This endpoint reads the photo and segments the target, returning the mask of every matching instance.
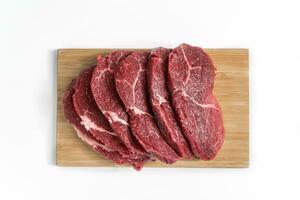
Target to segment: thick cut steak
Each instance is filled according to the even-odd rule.
[[[172,97],[172,103],[183,132],[190,144],[193,152],[196,156],[204,160],[209,160],[215,157],[217,153],[220,149],[223,143],[224,137],[224,130],[221,109],[216,99],[213,95],[213,91],[215,72],[215,68],[210,58],[201,48],[191,46],[186,44],[182,44],[173,50],[169,56],[168,75],[168,84]]]
[[[122,141],[125,145],[131,152],[140,153],[144,151],[140,145],[137,141],[133,136],[130,129],[128,120],[128,116],[115,88],[114,77],[114,73],[115,69],[120,61],[127,57],[131,53],[128,51],[117,51],[105,56],[98,56],[98,62],[97,66],[94,71],[91,82],[91,89],[95,100],[99,108],[102,112],[108,121],[113,131]]]
[[[156,118],[157,123],[159,127],[160,131],[169,145],[175,150],[178,155],[185,158],[191,158],[192,156],[189,146],[182,133],[176,120],[174,111],[170,104],[169,93],[167,87],[167,77],[168,57],[171,50],[164,48],[156,48],[151,51],[148,63],[147,74],[147,81],[148,89],[150,97],[150,103],[152,107],[152,110]]]
[[[87,144],[93,148],[93,150],[94,150],[107,159],[114,161],[117,164],[121,164],[126,163],[126,159],[119,153],[115,151],[113,151],[107,150],[104,144],[98,140],[88,131],[85,128],[81,123],[81,119],[77,114],[74,107],[72,97],[75,91],[74,86],[76,81],[72,81],[67,90],[65,91],[63,101],[63,106],[65,118],[67,119],[69,123],[73,125],[74,129],[76,130],[77,136],[81,139]]]
[[[134,52],[124,59],[120,63],[115,72],[115,82],[117,91],[122,101],[126,108],[126,110],[129,114],[130,119],[129,121],[132,132],[146,151],[152,154],[162,161],[170,164],[174,162],[180,158],[171,147],[166,143],[161,135],[157,126],[150,112],[149,105],[147,101],[148,100],[146,80],[146,69],[148,53],[144,52]]]
[[[92,135],[103,143],[107,149],[118,152],[128,159],[128,161],[132,160],[136,160],[137,162],[131,163],[136,166],[142,166],[148,158],[147,156],[138,154],[134,154],[128,151],[128,150],[121,141],[115,134],[112,130],[108,122],[97,106],[92,94],[90,86],[90,82],[92,77],[93,71],[95,67],[91,67],[82,71],[79,75],[75,84],[75,91],[73,97],[74,106],[77,113],[81,119],[81,123]]]

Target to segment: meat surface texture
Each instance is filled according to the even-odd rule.
[[[221,109],[213,93],[215,72],[215,68],[210,58],[201,48],[191,46],[186,44],[182,44],[174,49],[169,56],[168,75],[168,84],[172,97],[172,103],[174,108],[182,130],[189,143],[194,154],[198,157],[204,160],[209,160],[214,158],[222,146],[224,139],[224,129]]]
[[[127,57],[130,53],[129,51],[117,51],[105,56],[98,56],[98,63],[93,73],[91,84],[91,89],[95,100],[99,108],[102,112],[108,121],[113,131],[120,139],[131,152],[137,153],[141,153],[145,152],[141,146],[133,136],[130,129],[128,120],[128,116],[123,105],[121,100],[119,97],[115,87],[114,76],[114,72],[116,68],[120,61]]]
[[[140,168],[146,162],[148,158],[144,155],[134,154],[128,151],[126,147],[116,135],[111,128],[108,122],[102,113],[97,106],[92,94],[90,86],[90,82],[92,77],[93,71],[95,67],[91,67],[82,71],[79,75],[75,84],[75,91],[73,97],[74,106],[77,113],[81,119],[81,124],[84,125],[85,129],[90,132],[93,136],[103,143],[106,149],[110,151],[115,151],[119,152],[122,156],[127,158],[129,163],[130,161],[136,168]]]
[[[67,90],[65,91],[63,101],[63,106],[65,118],[67,119],[69,123],[73,125],[74,129],[76,130],[77,136],[94,150],[107,159],[114,161],[117,164],[122,164],[126,163],[126,159],[119,153],[115,151],[111,151],[107,150],[107,149],[103,143],[98,140],[88,131],[85,128],[81,123],[81,119],[77,114],[74,107],[72,98],[75,91],[74,86],[76,81],[72,81]]]
[[[147,82],[151,107],[156,119],[156,121],[159,127],[160,131],[169,145],[175,150],[177,154],[184,158],[191,158],[192,156],[189,146],[181,131],[179,126],[176,120],[175,114],[171,105],[167,85],[167,77],[168,57],[171,50],[164,48],[156,48],[151,51],[149,58],[147,72]]]
[[[86,130],[90,131],[93,135],[95,137],[99,140],[106,144],[106,148],[112,150],[121,152],[126,154],[127,149],[122,143],[115,135],[104,116],[98,108],[93,98],[90,88],[90,82],[92,75],[94,67],[90,67],[90,68],[83,70],[79,75],[75,84],[75,92],[73,96],[73,100],[75,108],[77,113],[81,119],[81,124],[85,126]]]
[[[146,69],[148,53],[144,52],[134,52],[124,59],[120,63],[115,72],[115,82],[117,91],[122,101],[126,108],[126,110],[129,114],[130,119],[129,121],[132,132],[139,142],[147,152],[152,154],[162,161],[169,164],[173,163],[180,158],[173,149],[166,143],[164,139],[160,133],[158,128],[152,115],[149,108],[146,80]]]

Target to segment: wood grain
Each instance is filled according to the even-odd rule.
[[[219,101],[223,112],[225,131],[225,141],[223,146],[216,158],[210,161],[192,160],[181,160],[172,165],[167,165],[157,161],[148,163],[146,166],[153,167],[248,167],[249,163],[249,118],[248,65],[248,49],[205,49],[212,59],[217,68],[214,93]],[[106,54],[114,50],[111,49],[60,49],[58,52],[57,75],[57,131],[56,164],[62,166],[118,166],[100,156],[81,141],[76,135],[71,125],[68,124],[63,115],[62,104],[63,93],[72,79],[76,77],[83,68],[96,64],[96,57],[100,54]]]

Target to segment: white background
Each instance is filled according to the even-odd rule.
[[[1,128],[0,151],[0,199],[95,199],[231,199],[300,199],[299,189],[300,169],[300,55],[300,1],[243,1],[239,0],[215,1],[136,0],[128,1],[106,0],[84,1],[0,0],[0,120]],[[174,47],[182,42],[209,48],[250,48],[251,134],[251,152],[250,169],[157,169],[145,168],[140,173],[128,168],[65,168],[55,166],[55,61],[55,50],[59,48],[101,48],[128,47],[147,48],[159,46]]]

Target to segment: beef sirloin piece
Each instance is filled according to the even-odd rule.
[[[177,153],[179,155],[184,158],[191,158],[192,156],[189,146],[182,133],[176,120],[174,111],[170,104],[169,93],[167,87],[167,77],[168,57],[171,50],[164,48],[158,48],[152,50],[149,57],[147,72],[147,81],[148,89],[150,97],[150,103],[158,125],[161,132],[167,142]]]
[[[81,123],[81,119],[77,114],[74,107],[72,97],[75,91],[74,87],[75,83],[73,80],[64,94],[63,103],[64,114],[69,123],[72,124],[79,138],[80,138],[87,144],[93,148],[93,150],[94,150],[107,159],[114,161],[117,164],[121,164],[126,163],[126,159],[119,153],[115,151],[111,151],[107,149],[103,143],[98,140],[88,131],[85,128]]]
[[[75,108],[77,113],[81,119],[81,123],[87,130],[91,132],[93,136],[105,143],[106,148],[123,153],[127,154],[127,149],[122,143],[115,135],[104,116],[98,108],[93,98],[90,88],[90,82],[92,75],[94,67],[90,67],[90,68],[83,70],[79,75],[75,84],[75,92],[73,96],[73,100]]]
[[[119,152],[122,156],[128,158],[128,162],[133,161],[133,166],[142,166],[148,160],[148,156],[138,154],[134,154],[128,151],[128,150],[121,141],[115,134],[110,127],[108,122],[97,106],[92,94],[90,86],[90,82],[92,77],[93,71],[95,67],[91,67],[82,71],[79,75],[75,84],[75,91],[73,97],[73,101],[75,109],[77,113],[81,119],[81,124],[96,138],[104,144],[106,149]]]
[[[120,63],[115,72],[115,82],[117,91],[122,101],[126,108],[126,110],[129,114],[130,119],[129,121],[132,132],[146,151],[157,157],[160,160],[169,164],[173,163],[180,158],[175,152],[165,141],[161,135],[157,126],[149,110],[146,80],[146,69],[148,53],[144,52],[134,52],[124,59]]]
[[[133,136],[130,129],[128,121],[128,116],[123,105],[121,100],[119,97],[115,87],[114,78],[114,73],[115,69],[120,61],[127,57],[131,53],[128,51],[116,51],[107,56],[98,56],[98,62],[97,66],[94,71],[91,82],[91,89],[96,102],[98,106],[108,121],[110,125],[113,130],[126,146],[129,150],[136,153],[140,153],[145,152],[138,142]]]
[[[215,72],[215,68],[210,58],[201,48],[191,46],[186,44],[182,44],[173,50],[169,56],[168,77],[168,84],[172,97],[172,103],[179,121],[181,127],[185,136],[188,140],[191,146],[193,153],[198,157],[204,160],[209,160],[214,158],[222,146],[224,139],[224,129],[221,109],[216,99],[213,95],[213,91]]]

